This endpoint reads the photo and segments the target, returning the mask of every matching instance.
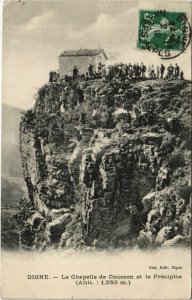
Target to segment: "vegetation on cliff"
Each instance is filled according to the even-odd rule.
[[[183,80],[173,80],[153,79],[155,80],[114,78],[110,80],[81,80],[63,79],[58,82],[52,82],[40,88],[36,97],[35,107],[24,115],[20,128],[20,146],[24,175],[29,193],[28,204],[22,204],[20,213],[21,227],[21,247],[26,248],[43,250],[47,248],[84,247],[104,248],[137,247],[152,247],[182,245],[188,245],[190,240],[190,111],[191,83]],[[33,208],[30,214],[25,212],[28,208]]]

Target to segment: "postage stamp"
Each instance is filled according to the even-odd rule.
[[[190,42],[191,34],[191,27],[187,17],[186,13],[178,12],[170,12],[163,10],[158,11],[146,10],[139,10],[139,21],[138,40],[137,47],[142,49],[157,53],[162,59],[168,59],[176,57],[185,51],[188,46]]]

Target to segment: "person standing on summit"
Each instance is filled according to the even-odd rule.
[[[154,65],[152,65],[151,68],[151,78],[155,79],[153,78],[155,78],[155,74]]]
[[[140,65],[141,73],[141,77],[144,78],[145,77],[146,67],[143,63],[142,61],[141,63],[141,67]]]
[[[74,65],[73,72],[73,78],[74,80],[77,79],[78,71],[77,67],[75,66]]]
[[[160,67],[161,79],[162,79],[164,75],[165,67],[162,63]]]
[[[171,63],[167,68],[167,75],[168,79],[173,79],[174,77],[174,68]]]
[[[53,73],[54,72],[50,71],[49,76],[49,82],[53,82]]]
[[[175,74],[175,79],[178,79],[179,77],[180,69],[178,65],[177,64],[176,62],[175,67],[175,72],[174,76]]]
[[[156,76],[159,80],[160,70],[159,66],[158,65],[157,68],[157,72]]]
[[[93,65],[90,64],[88,68],[89,77],[92,78],[93,74]]]

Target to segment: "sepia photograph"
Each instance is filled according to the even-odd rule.
[[[188,1],[66,0],[55,1],[47,0],[5,0],[3,4],[2,49],[2,131],[1,194],[1,225],[2,299],[190,299],[191,247],[191,28],[191,5]]]

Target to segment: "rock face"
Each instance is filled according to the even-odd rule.
[[[69,247],[83,247],[87,246],[100,248],[107,247],[152,247],[164,245],[172,245],[182,241],[183,245],[190,235],[190,189],[189,185],[190,163],[190,83],[184,81],[146,80],[133,82],[117,80],[109,82],[98,80],[89,81],[49,83],[39,90],[35,107],[24,115],[20,127],[20,147],[24,177],[28,188],[29,198],[22,203],[20,211],[17,216],[21,229],[20,245],[22,248],[43,250],[52,247],[58,249]],[[80,100],[83,93],[84,101]]]

